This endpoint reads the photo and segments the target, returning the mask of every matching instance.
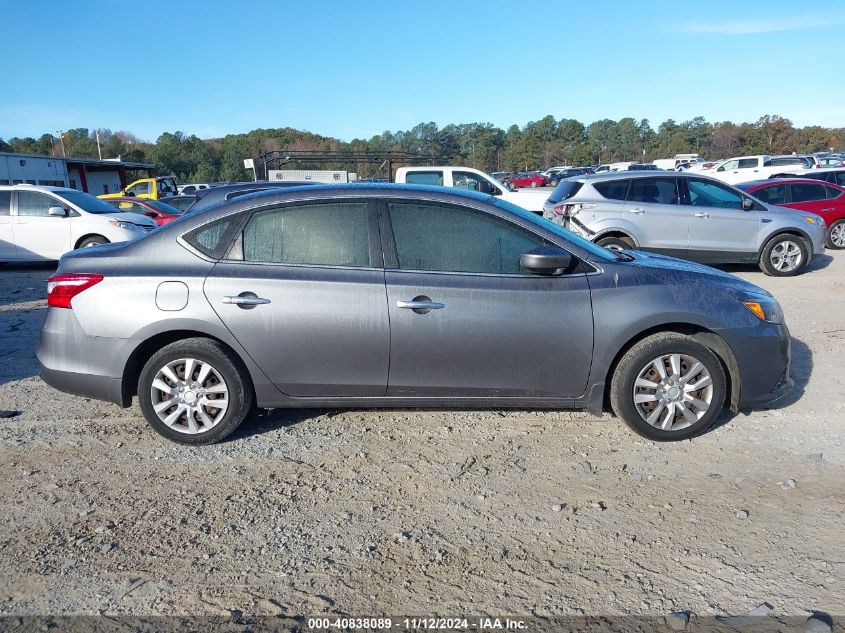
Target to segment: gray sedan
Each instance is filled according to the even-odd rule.
[[[48,312],[37,352],[44,380],[58,389],[130,407],[134,396],[153,429],[174,441],[195,444],[215,442],[229,435],[254,407],[468,407],[583,408],[599,414],[606,403],[637,432],[656,440],[686,439],[707,429],[726,407],[735,411],[764,404],[782,396],[792,385],[788,372],[790,339],[779,305],[766,290],[711,268],[656,255],[609,251],[493,196],[433,187],[359,184],[303,187],[252,194],[199,214],[185,216],[138,241],[89,249],[64,256],[48,287]]]

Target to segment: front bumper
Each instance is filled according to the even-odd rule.
[[[794,387],[794,382],[789,374],[791,355],[791,337],[786,325],[762,324],[756,327],[726,330],[719,332],[731,348],[736,358],[740,377],[739,409],[746,409],[764,406],[782,398]]]
[[[49,308],[39,340],[36,355],[41,367],[41,378],[49,385],[61,391],[90,398],[112,402],[127,407],[132,401],[123,391],[123,373],[129,357],[137,342],[131,340],[89,336],[85,333],[71,309]]]

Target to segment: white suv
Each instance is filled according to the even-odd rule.
[[[66,252],[79,248],[136,239],[157,227],[153,220],[142,215],[117,211],[113,206],[86,193],[70,188],[24,185],[0,186],[0,262],[58,260]]]

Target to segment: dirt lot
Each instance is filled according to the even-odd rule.
[[[230,442],[193,449],[168,443],[148,428],[135,407],[129,410],[56,392],[38,380],[34,348],[45,310],[42,298],[50,267],[6,267],[0,270],[0,409],[21,413],[0,421],[0,471],[3,521],[0,527],[0,614],[291,614],[336,612],[352,614],[663,614],[676,609],[702,614],[741,614],[767,600],[780,615],[806,615],[813,610],[845,615],[845,446],[845,377],[845,253],[823,259],[798,279],[774,280],[749,267],[732,271],[771,290],[782,301],[793,335],[793,375],[798,386],[783,408],[737,416],[692,442],[657,444],[641,439],[608,414],[599,419],[580,412],[354,411],[274,411],[247,422]]]

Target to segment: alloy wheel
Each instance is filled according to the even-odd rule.
[[[798,244],[790,240],[783,240],[775,245],[772,249],[769,255],[769,259],[774,269],[780,272],[791,272],[797,269],[802,262],[803,257],[801,249]]]
[[[181,433],[190,434],[204,433],[218,424],[226,413],[229,402],[229,389],[221,374],[209,363],[192,358],[184,358],[171,361],[159,369],[151,385],[151,399],[154,411],[160,420],[170,428]]]
[[[830,233],[830,240],[836,247],[841,248],[845,248],[845,222],[840,222],[831,228]]]
[[[702,362],[692,356],[681,354],[666,354],[652,360],[641,369],[634,384],[633,399],[635,408],[644,421],[654,427],[668,431],[680,430],[688,427],[700,420],[710,408],[713,398],[713,381],[711,375]]]

